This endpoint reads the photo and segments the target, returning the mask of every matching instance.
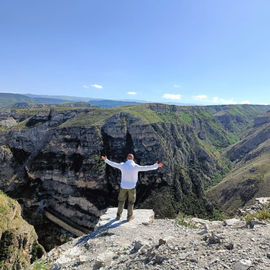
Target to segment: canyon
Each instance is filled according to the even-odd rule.
[[[205,194],[205,190],[218,183],[231,171],[233,164],[226,152],[229,147],[245,138],[247,132],[253,129],[255,119],[268,111],[270,107],[251,105],[189,107],[159,104],[142,104],[138,105],[104,109],[95,107],[69,107],[13,108],[1,111],[0,120],[0,188],[21,204],[24,218],[35,227],[40,243],[48,250],[63,243],[63,227],[77,236],[84,233],[90,233],[107,207],[116,206],[120,180],[120,172],[105,165],[100,156],[107,155],[112,161],[123,162],[128,153],[134,153],[136,162],[141,165],[152,164],[158,161],[164,163],[164,167],[158,171],[140,173],[137,189],[137,197],[136,208],[147,208],[154,209],[157,218],[174,218],[180,212],[195,216],[213,219],[218,217],[221,206]]]

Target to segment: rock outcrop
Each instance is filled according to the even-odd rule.
[[[19,204],[14,200],[8,197],[0,191],[0,269],[26,269],[34,261],[42,256],[45,252],[42,246],[38,242],[38,237],[33,226],[29,224],[22,218],[21,213],[21,208]]]
[[[228,269],[270,269],[269,251],[270,247],[270,223],[266,221],[257,224],[252,228],[246,226],[246,221],[238,217],[222,221],[212,221],[195,218],[186,219],[184,224],[179,219],[173,220],[167,219],[151,220],[152,212],[142,212],[145,210],[135,210],[135,219],[129,223],[125,220],[119,221],[115,220],[116,209],[108,209],[108,213],[103,216],[101,223],[97,227],[95,232],[90,235],[83,236],[65,244],[49,252],[48,257],[43,257],[42,261],[50,270],[58,270],[63,269],[67,270],[106,269],[207,269],[215,270]]]

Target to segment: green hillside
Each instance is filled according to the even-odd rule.
[[[214,201],[227,212],[233,212],[240,207],[245,206],[243,205],[254,203],[254,199],[257,197],[265,197],[270,196],[270,169],[269,165],[270,157],[270,121],[269,113],[255,120],[255,126],[243,140],[226,150],[226,156],[235,163],[235,167],[219,184],[208,190],[207,195],[210,199]],[[257,124],[261,122],[261,126]],[[262,123],[260,119],[264,120]]]
[[[34,101],[33,99],[24,95],[18,94],[4,93],[0,93],[0,108],[3,107],[7,107],[13,104],[18,103],[26,102],[27,103],[33,103]]]
[[[39,244],[37,240],[38,239],[37,235],[33,226],[29,224],[22,218],[21,213],[21,208],[19,204],[14,200],[10,198],[6,195],[0,190],[0,269],[27,269],[31,262],[32,262],[39,257],[41,257],[44,252],[44,250]]]

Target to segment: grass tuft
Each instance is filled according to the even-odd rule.
[[[176,218],[176,222],[178,225],[188,227],[188,228],[197,229],[198,227],[192,224],[191,223],[190,221],[192,217],[184,214],[182,213],[180,213]]]
[[[270,210],[268,209],[263,209],[254,214],[249,214],[244,217],[245,221],[250,221],[254,219],[255,218],[259,219],[260,220],[270,220]]]

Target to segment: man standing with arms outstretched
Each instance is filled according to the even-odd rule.
[[[123,210],[126,199],[128,198],[128,213],[127,220],[130,221],[134,219],[133,213],[133,209],[136,198],[136,184],[138,180],[138,172],[142,171],[146,171],[155,170],[164,165],[157,162],[153,165],[145,166],[141,166],[135,163],[133,154],[128,154],[126,162],[120,163],[113,162],[107,159],[107,156],[102,156],[102,159],[109,165],[113,167],[121,170],[121,180],[120,191],[118,197],[118,204],[117,219],[120,220]]]

